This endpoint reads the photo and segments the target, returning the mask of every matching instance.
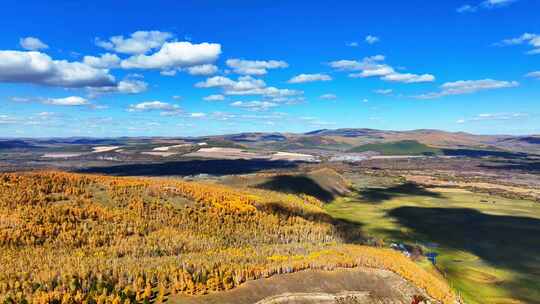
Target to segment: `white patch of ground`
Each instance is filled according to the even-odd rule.
[[[380,304],[385,303],[411,303],[414,295],[422,295],[428,298],[426,293],[393,272],[384,270],[360,267],[349,269],[336,269],[332,271],[314,270],[309,270],[286,274],[276,275],[269,278],[245,282],[235,289],[198,296],[189,296],[181,295],[171,296],[170,300],[171,304],[289,304],[335,304],[340,299],[351,297],[358,301],[342,302],[347,303]],[[429,303],[437,303],[431,299]]]
[[[298,161],[302,161],[313,162],[318,160],[312,155],[298,153],[284,152],[277,152],[273,154],[272,154],[270,158],[272,160],[279,160]]]
[[[177,154],[176,152],[165,152],[155,151],[153,152],[141,152],[141,154],[156,156],[166,157],[171,156]]]
[[[77,157],[83,155],[83,153],[64,153],[60,152],[58,153],[47,153],[41,156],[43,158],[66,158]]]
[[[152,150],[154,151],[161,152],[165,152],[170,150],[170,149],[186,147],[190,147],[193,145],[191,144],[177,144],[179,145],[165,146],[157,147]]]
[[[257,153],[249,152],[241,149],[235,148],[229,148],[214,147],[210,148],[202,148],[197,151],[190,153],[184,155],[184,156],[191,157],[214,158],[215,159],[261,159],[268,158],[268,156],[262,155]]]
[[[377,155],[375,156],[371,156],[370,159],[400,159],[417,158],[425,158],[430,156],[418,155]]]
[[[92,153],[96,153],[107,152],[113,151],[121,147],[117,146],[97,146],[92,148],[93,149]]]

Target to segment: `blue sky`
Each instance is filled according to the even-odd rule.
[[[487,134],[538,134],[540,130],[540,3],[534,0],[378,1],[245,1],[86,1],[19,1],[5,0],[0,15],[0,137],[119,136],[189,136],[257,131],[302,132],[324,128],[359,127],[399,130],[427,128]]]

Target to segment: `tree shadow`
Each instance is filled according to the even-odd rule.
[[[288,220],[290,217],[297,216],[312,222],[319,222],[331,224],[334,228],[338,237],[342,239],[345,243],[354,244],[364,244],[367,238],[362,229],[363,224],[342,219],[336,219],[325,212],[318,212],[308,211],[302,208],[296,208],[284,205],[276,202],[277,203],[267,203],[257,208],[264,212],[277,215],[284,220]]]
[[[217,175],[244,174],[252,173],[264,170],[275,169],[288,169],[295,168],[299,165],[295,162],[283,161],[253,160],[188,160],[181,161],[154,163],[144,163],[97,167],[92,167],[80,169],[75,172],[82,173],[94,173],[121,176],[186,176],[202,174]]]
[[[449,156],[458,156],[475,158],[488,157],[498,157],[514,159],[525,159],[528,157],[528,153],[516,152],[500,151],[488,150],[463,149],[462,149],[442,149],[444,155]]]
[[[540,162],[528,162],[524,161],[506,160],[498,160],[500,161],[491,162],[494,164],[483,164],[478,166],[485,169],[508,170],[512,170],[525,172],[530,173],[536,173],[540,172]]]
[[[384,201],[388,200],[404,195],[427,196],[427,197],[440,198],[441,194],[436,192],[430,191],[423,187],[422,187],[415,183],[407,182],[402,184],[386,188],[368,188],[359,192],[360,198],[371,203],[380,203]]]
[[[399,207],[388,212],[387,215],[393,217],[399,224],[412,230],[414,236],[437,243],[444,247],[459,250],[467,251],[479,257],[484,261],[494,266],[514,271],[520,274],[500,287],[505,288],[517,298],[529,303],[539,303],[539,299],[527,294],[527,290],[540,290],[540,242],[538,238],[540,234],[540,220],[534,218],[485,214],[473,209],[405,207]],[[524,287],[523,282],[533,282]]]
[[[256,186],[257,188],[281,192],[293,194],[304,194],[312,196],[324,202],[331,202],[338,194],[325,189],[313,179],[309,177],[301,175],[279,175],[273,177],[269,180]]]

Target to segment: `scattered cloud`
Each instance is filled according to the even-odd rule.
[[[43,49],[48,49],[49,47],[47,44],[43,43],[40,39],[33,37],[23,37],[25,38],[20,38],[19,43],[21,47],[27,50],[34,51],[40,50]]]
[[[459,7],[455,10],[459,13],[473,13],[481,9],[491,9],[503,7],[507,6],[513,3],[519,1],[517,0],[485,0],[476,5],[466,4]]]
[[[284,61],[272,60],[267,61],[257,60],[230,59],[229,59],[226,61],[226,65],[232,69],[234,73],[244,75],[254,75],[259,76],[267,74],[269,69],[288,68],[288,64]]]
[[[121,35],[111,37],[107,40],[102,40],[96,37],[95,41],[96,45],[110,51],[114,51],[118,53],[129,54],[144,54],[153,49],[156,49],[160,47],[169,39],[173,37],[172,33],[156,31],[136,31],[126,38]]]
[[[335,94],[327,93],[329,94],[324,94],[319,97],[320,99],[327,100],[333,100],[337,99],[337,96]]]
[[[378,77],[383,80],[393,82],[410,83],[431,82],[435,81],[435,76],[428,74],[398,73],[392,66],[385,63],[384,64],[385,56],[381,55],[374,55],[376,56],[366,57],[361,61],[351,60],[346,60],[332,61],[329,65],[336,70],[354,72],[349,74],[349,77],[354,78],[359,78]]]
[[[271,108],[279,106],[277,105],[279,104],[267,101],[237,101],[230,104],[230,106],[243,108],[250,111],[265,111],[270,109]]]
[[[352,47],[358,47],[359,45],[359,43],[355,41],[347,43],[346,44],[347,46]]]
[[[388,95],[394,92],[393,91],[392,89],[376,89],[378,90],[374,90],[374,93],[382,95]]]
[[[337,123],[324,121],[316,117],[309,116],[305,116],[303,117],[299,117],[298,119],[303,121],[308,124],[314,126],[322,127],[335,125]]]
[[[526,44],[530,45],[533,49],[525,53],[532,55],[540,54],[540,35],[538,34],[529,33],[525,33],[520,36],[515,38],[506,39],[496,44],[497,45],[502,46],[506,46]]]
[[[132,94],[138,94],[147,91],[148,87],[148,84],[141,80],[127,78],[119,82],[115,84],[117,85],[103,87],[93,88],[89,88],[91,98],[101,94],[109,93]]]
[[[308,82],[327,81],[331,81],[332,79],[329,75],[325,74],[321,74],[320,73],[316,74],[300,74],[296,76],[295,76],[288,81],[288,83],[304,83]]]
[[[46,99],[43,103],[52,105],[65,106],[76,106],[87,105],[89,104],[88,100],[82,97],[76,96],[69,96],[71,97],[59,98],[50,98]]]
[[[116,54],[107,53],[103,54],[102,53],[99,57],[93,56],[84,56],[83,61],[86,65],[96,68],[105,69],[115,68],[118,67],[121,61],[120,56],[119,58]]]
[[[221,101],[225,100],[225,96],[224,96],[220,94],[212,94],[214,95],[210,95],[203,98],[203,100],[208,101]]]
[[[221,76],[213,76],[215,77],[208,78],[204,81],[196,83],[194,87],[202,88],[206,88],[221,87],[229,91],[244,91],[256,89],[265,87],[267,85],[263,80],[254,78],[251,76],[243,76],[239,77],[237,81],[231,79],[227,77]]]
[[[1,114],[0,115],[0,125],[5,124],[13,124],[17,123],[18,120],[15,118],[7,115]]]
[[[337,70],[344,71],[357,71],[362,69],[362,64],[359,62],[355,60],[340,60],[336,61],[333,61],[328,64],[333,68]]]
[[[528,113],[482,113],[467,119],[463,118],[456,121],[456,123],[461,124],[470,122],[491,121],[498,121],[519,120],[524,119],[530,116],[529,115]]]
[[[212,64],[202,64],[204,65],[199,65],[191,67],[188,68],[188,72],[190,75],[205,76],[212,75],[218,72],[218,67]]]
[[[128,112],[140,112],[157,111],[161,111],[161,115],[167,116],[171,115],[175,115],[182,112],[181,111],[180,107],[174,104],[158,101],[147,101],[136,104],[129,105]]]
[[[203,118],[207,116],[206,113],[198,112],[193,112],[195,113],[190,113],[189,116],[193,118]]]
[[[374,44],[380,41],[380,38],[376,36],[371,35],[367,35],[365,38],[365,42],[369,44]]]
[[[470,5],[466,4],[467,5],[463,5],[457,8],[456,11],[459,13],[469,13],[476,12],[478,7]]]
[[[125,69],[156,69],[166,71],[203,65],[215,62],[221,53],[221,45],[214,43],[207,43],[193,44],[189,42],[171,42],[163,44],[160,50],[150,55],[141,54],[132,56],[126,59],[121,62],[121,67]]]
[[[416,96],[416,98],[421,99],[433,99],[451,95],[458,95],[475,93],[481,91],[497,89],[517,87],[519,83],[515,81],[502,81],[490,79],[484,79],[482,80],[462,80],[454,82],[447,82],[440,86],[441,90],[438,92],[433,92],[420,95]]]
[[[196,83],[194,87],[201,88],[222,88],[224,95],[260,95],[271,98],[280,98],[300,95],[304,93],[301,91],[286,89],[281,89],[273,87],[268,87],[264,81],[250,76],[240,76],[236,81],[223,76],[213,76],[215,77],[208,78],[204,81]]]
[[[409,73],[392,73],[394,74],[389,74],[382,77],[383,80],[396,82],[409,83],[429,82],[433,82],[435,79],[434,75],[428,74],[424,74],[420,75]]]
[[[0,51],[0,82],[25,83],[74,88],[81,87],[101,87],[115,85],[115,78],[105,69],[98,69],[81,62],[71,62],[64,60],[54,60],[46,54],[34,51],[27,52],[23,51]]]
[[[527,77],[533,78],[540,79],[540,71],[533,71],[535,72],[531,72],[525,75]]]

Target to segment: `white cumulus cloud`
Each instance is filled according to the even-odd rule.
[[[420,75],[408,73],[394,73],[392,74],[385,75],[385,76],[381,79],[389,81],[407,83],[428,82],[432,82],[436,79],[433,75],[429,74],[424,74]]]
[[[60,98],[49,98],[45,100],[44,99],[44,103],[53,105],[64,106],[76,106],[85,105],[89,104],[88,100],[82,97],[76,96],[68,96],[70,97]]]
[[[381,55],[374,55],[376,56],[366,57],[361,61],[351,60],[339,60],[330,62],[329,65],[333,68],[340,71],[346,71],[355,72],[349,74],[349,77],[354,78],[378,77],[383,80],[387,81],[407,83],[432,82],[435,81],[435,77],[431,74],[424,74],[402,73],[397,72],[393,67],[385,63],[385,56]]]
[[[149,69],[172,70],[180,68],[187,68],[211,63],[217,60],[221,52],[221,45],[214,43],[207,43],[193,44],[189,42],[172,42],[163,44],[160,50],[150,55],[141,54],[132,56],[126,59],[121,62],[121,67],[125,69],[131,69],[135,68],[140,69]]]
[[[296,76],[295,76],[288,81],[288,83],[304,83],[308,82],[325,81],[331,81],[332,79],[329,75],[323,74],[317,73],[319,74],[300,74]]]
[[[33,37],[23,37],[25,38],[20,38],[19,43],[21,47],[27,50],[34,51],[45,49],[49,48],[49,46],[41,41],[40,39]]]
[[[380,41],[380,38],[376,36],[371,35],[367,35],[365,38],[365,42],[369,44],[374,44]]]
[[[288,68],[288,64],[284,61],[272,60],[267,61],[259,60],[253,60],[233,59],[229,59],[226,61],[226,65],[233,69],[233,72],[238,74],[245,75],[255,75],[259,76],[267,74],[269,69]]]
[[[158,111],[160,111],[169,112],[178,111],[180,108],[176,105],[164,102],[158,101],[145,101],[147,102],[142,102],[137,104],[133,104],[129,106],[128,111],[133,112]]]
[[[204,65],[199,65],[191,67],[188,68],[188,73],[191,75],[201,75],[206,76],[215,74],[218,70],[218,67],[212,64],[202,64]]]
[[[492,9],[507,6],[515,2],[517,2],[517,0],[486,0],[476,4],[465,4],[457,8],[456,11],[459,13],[473,13],[481,9]]]
[[[101,40],[100,38],[96,38],[95,42],[97,46],[99,46],[110,51],[114,51],[118,53],[131,54],[143,54],[153,49],[156,49],[160,47],[169,39],[173,37],[172,33],[157,31],[136,31],[127,38],[121,35],[111,37],[107,40]]]
[[[39,52],[33,51],[26,52],[22,51],[0,51],[0,82],[23,83],[29,83],[52,86],[67,87],[101,87],[114,85],[115,81],[114,77],[108,73],[107,69],[98,69],[81,62],[71,62],[64,60],[54,60],[47,55]]]
[[[99,56],[100,57],[92,56],[84,56],[83,61],[86,64],[95,68],[108,69],[118,67],[121,61],[120,56],[119,58],[116,54],[106,53]]]
[[[214,76],[195,84],[195,87],[200,88],[222,88],[222,95],[231,95],[238,96],[259,95],[276,102],[284,102],[282,103],[296,102],[298,96],[303,94],[303,91],[287,89],[282,89],[274,87],[269,87],[262,79],[258,79],[251,76],[241,76],[236,80],[231,79],[223,76]]]
[[[203,100],[208,101],[221,101],[225,100],[225,96],[224,96],[220,94],[212,94],[214,95],[210,95],[203,98]]]
[[[448,82],[441,85],[441,90],[438,92],[432,92],[416,96],[416,98],[423,99],[433,99],[451,95],[458,95],[475,93],[481,91],[515,87],[519,86],[519,83],[515,81],[504,81],[489,79],[485,79],[481,80],[463,80],[452,82]]]
[[[238,107],[246,109],[250,111],[265,111],[271,108],[276,107],[279,105],[276,103],[271,102],[267,101],[237,101],[232,103],[231,102],[231,106],[236,107]]]
[[[515,38],[507,39],[504,40],[497,44],[503,46],[514,45],[527,44],[531,46],[532,50],[528,51],[527,54],[533,55],[540,54],[540,35],[538,34],[529,33],[525,33],[520,36]]]
[[[105,93],[110,93],[133,94],[138,94],[147,91],[148,87],[147,83],[141,80],[127,78],[127,79],[122,80],[112,86],[93,88],[89,89],[91,96],[94,96]]]

